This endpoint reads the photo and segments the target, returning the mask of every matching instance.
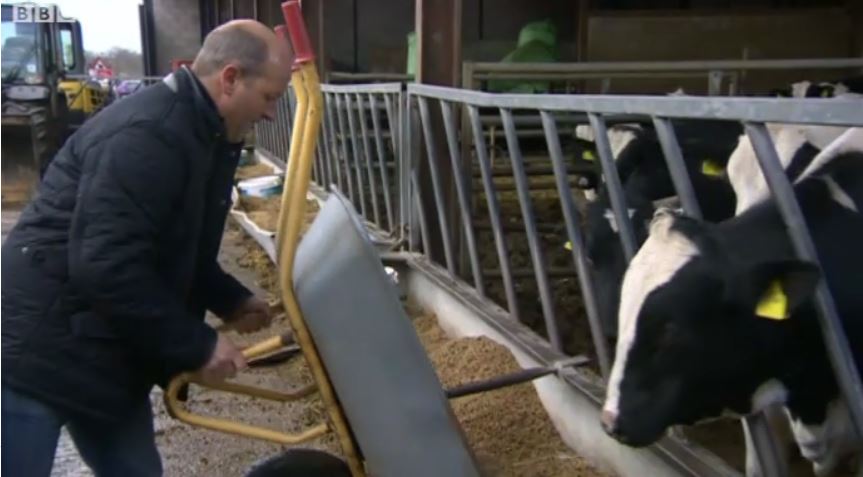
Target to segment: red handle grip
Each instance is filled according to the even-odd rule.
[[[297,65],[314,61],[314,55],[309,38],[300,7],[299,0],[289,0],[281,4],[283,14],[295,55],[294,61]]]
[[[274,29],[278,39],[287,43],[290,45],[288,38],[288,28],[284,25],[277,25]],[[294,61],[291,65],[291,70],[294,71],[298,70],[300,65]]]

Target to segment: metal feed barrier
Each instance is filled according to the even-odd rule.
[[[313,182],[324,189],[333,184],[344,192],[365,218],[393,240],[400,240],[407,218],[404,214],[407,209],[401,194],[403,179],[400,174],[408,169],[402,166],[402,124],[404,96],[400,82],[362,85],[322,85],[324,100],[323,121],[312,176]],[[293,130],[292,119],[296,104],[293,89],[289,89],[278,103],[276,121],[256,125],[256,147],[267,159],[283,167],[289,155],[290,137]]]
[[[483,81],[496,80],[519,80],[546,81],[563,84],[566,91],[572,91],[574,84],[584,80],[601,80],[601,93],[608,93],[614,79],[645,79],[668,78],[674,79],[705,78],[707,95],[714,96],[725,94],[732,96],[742,93],[741,79],[747,72],[816,70],[833,71],[859,71],[863,66],[863,58],[846,58],[769,59],[735,60],[657,61],[588,62],[566,63],[511,63],[489,62],[464,62],[462,70],[462,87],[468,89],[480,91]]]
[[[512,319],[519,319],[517,276],[529,277],[538,289],[541,313],[550,348],[563,353],[563,338],[560,333],[550,279],[563,272],[547,266],[540,236],[548,226],[537,222],[530,172],[538,169],[553,177],[552,187],[563,215],[562,235],[572,244],[570,269],[578,281],[600,374],[607,379],[611,363],[608,347],[601,331],[577,205],[570,187],[568,166],[562,152],[559,124],[586,123],[594,128],[601,167],[626,259],[630,260],[638,249],[607,135],[606,124],[624,118],[648,120],[655,126],[676,191],[687,215],[701,217],[671,119],[706,119],[742,122],[751,140],[771,193],[776,199],[798,257],[817,263],[813,243],[764,123],[773,122],[863,127],[863,109],[858,101],[804,99],[495,94],[415,84],[378,84],[366,85],[324,86],[325,110],[322,135],[313,173],[314,182],[324,190],[336,189],[348,197],[365,221],[386,234],[401,240],[398,249],[426,254],[432,274],[454,280],[463,288],[470,287],[483,303],[493,306],[487,291],[494,281],[503,286],[505,299],[498,300]],[[857,430],[863,429],[863,389],[837,316],[832,297],[822,281],[815,298],[830,359]],[[491,163],[486,145],[488,121],[481,120],[480,109],[497,109],[506,136],[511,183],[521,216],[519,226],[502,222],[498,165]],[[777,476],[786,474],[762,417],[748,418],[764,476]],[[543,129],[547,155],[545,167],[522,156],[517,126],[538,117]],[[663,439],[654,449],[676,468],[693,473],[711,473],[709,466],[700,463],[673,439]],[[258,126],[258,145],[268,155],[287,159],[287,152],[278,146],[291,126],[282,120]],[[529,251],[531,268],[519,270],[512,265],[506,238],[519,228]],[[491,269],[481,260],[477,232],[482,227],[490,229],[499,267]],[[471,125],[469,135],[458,136],[459,114]],[[474,192],[470,172],[477,165],[482,185]],[[429,183],[420,183],[420,167],[428,168]],[[440,257],[430,253],[433,240],[441,245]],[[478,211],[488,214],[487,224],[476,221]],[[443,174],[440,166],[448,164],[451,174]]]

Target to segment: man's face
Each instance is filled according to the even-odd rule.
[[[235,77],[228,77],[225,81],[225,100],[222,106],[221,111],[225,124],[228,140],[232,142],[240,142],[258,120],[271,120],[275,118],[277,101],[284,94],[289,79],[287,72],[272,62],[267,62],[259,75],[252,76],[238,71]]]

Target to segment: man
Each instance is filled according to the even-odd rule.
[[[163,385],[179,372],[196,371],[212,381],[228,378],[247,365],[239,349],[201,320],[206,308],[240,331],[253,331],[269,324],[269,307],[219,267],[216,260],[228,207],[230,189],[244,135],[257,120],[274,118],[276,100],[283,95],[289,79],[291,58],[287,45],[260,23],[244,20],[227,23],[209,34],[191,68],[181,68],[162,82],[101,111],[67,141],[47,170],[36,195],[2,246],[2,472],[4,477],[49,475],[61,426],[66,426],[82,457],[97,475],[130,477],[161,475],[162,469],[155,443],[149,396],[153,384]]]

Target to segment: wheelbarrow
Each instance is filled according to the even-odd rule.
[[[294,335],[274,337],[243,350],[249,360],[283,348],[296,340],[315,380],[313,385],[287,394],[233,383],[203,383],[194,374],[184,374],[173,380],[164,395],[171,416],[193,425],[288,445],[296,445],[334,431],[352,476],[478,476],[480,471],[448,402],[448,398],[522,382],[555,371],[551,369],[533,369],[487,383],[445,392],[441,385],[375,249],[350,202],[334,190],[298,245],[322,108],[320,86],[297,0],[281,4],[296,58],[292,81],[298,102],[276,239],[277,261],[282,302]],[[329,419],[294,435],[231,421],[192,414],[177,399],[178,391],[190,382],[216,389],[278,401],[296,400],[318,392]],[[276,29],[284,37],[285,27]]]

